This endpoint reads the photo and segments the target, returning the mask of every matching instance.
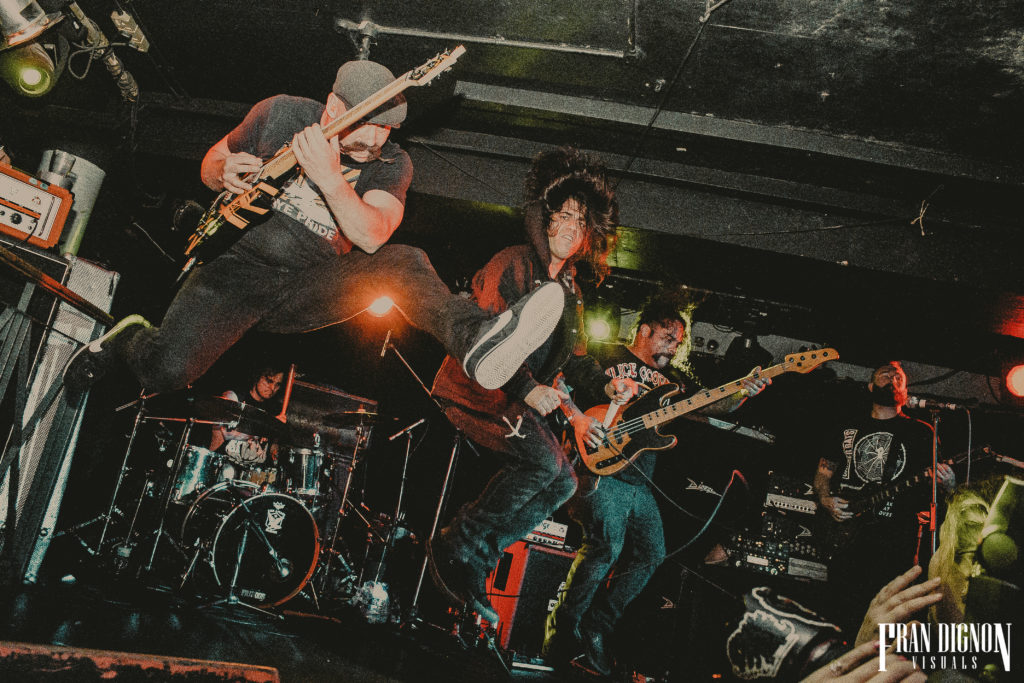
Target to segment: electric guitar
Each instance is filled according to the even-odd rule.
[[[274,200],[286,182],[294,176],[297,162],[289,144],[246,178],[253,188],[239,195],[224,191],[202,217],[199,226],[187,239],[184,254],[187,260],[182,271],[183,276],[195,266],[210,260],[227,250],[252,223],[262,221],[269,213]],[[462,45],[452,50],[440,53],[421,66],[406,73],[350,109],[322,129],[325,139],[330,139],[349,127],[409,87],[426,85],[439,75],[450,69],[466,50]]]
[[[849,546],[857,535],[873,524],[884,520],[877,515],[889,501],[893,500],[928,480],[931,476],[931,466],[913,475],[888,484],[872,484],[855,493],[851,491],[849,496],[841,491],[836,495],[848,501],[847,511],[853,514],[851,518],[840,522],[834,519],[829,511],[822,506],[818,506],[814,535],[819,550],[831,557],[835,556],[841,549]],[[992,452],[989,446],[983,446],[959,454],[950,459],[940,460],[940,463],[952,466],[965,461],[979,451],[983,453],[982,458],[991,456]]]
[[[628,404],[608,421],[609,409],[617,409],[615,404],[597,406],[586,411],[586,415],[606,424],[606,434],[601,445],[595,450],[577,440],[577,447],[587,468],[596,475],[612,475],[627,467],[643,453],[650,450],[665,450],[677,444],[676,437],[659,433],[658,427],[681,416],[731,396],[742,388],[742,380],[746,377],[712,389],[703,390],[688,398],[670,402],[670,398],[679,392],[679,385],[669,383],[655,388]],[[788,354],[783,363],[764,369],[751,378],[771,378],[789,372],[807,373],[822,364],[839,358],[838,352],[831,348]]]

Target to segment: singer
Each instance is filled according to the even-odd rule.
[[[894,489],[892,485],[930,469],[933,431],[929,425],[904,414],[901,410],[907,402],[907,377],[899,361],[891,361],[876,368],[867,386],[871,402],[870,414],[842,415],[836,428],[829,430],[829,442],[822,445],[823,453],[813,483],[822,522],[819,533],[823,542],[841,549],[833,556],[828,577],[843,614],[836,616],[842,626],[856,630],[861,611],[875,593],[894,576],[907,570],[914,562],[918,549],[919,512],[928,510],[930,498],[928,487],[920,486],[884,496],[875,506],[856,516],[849,509],[851,501]],[[938,485],[950,492],[957,483],[950,466],[939,463]]]

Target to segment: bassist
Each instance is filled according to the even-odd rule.
[[[613,662],[606,644],[625,607],[638,596],[664,558],[666,552],[660,511],[648,483],[653,476],[657,451],[653,450],[641,454],[631,465],[612,476],[598,477],[584,469],[580,475],[579,489],[569,506],[571,515],[584,529],[584,542],[571,569],[565,589],[547,623],[544,653],[550,663],[559,667],[582,650],[591,669],[608,676]],[[688,330],[681,300],[671,295],[660,295],[647,302],[641,313],[634,341],[629,346],[613,345],[591,349],[600,366],[611,378],[637,381],[641,393],[669,383],[678,384],[683,398],[702,388],[670,365]],[[704,408],[705,412],[725,413],[734,410],[750,395],[759,393],[771,379],[743,379],[743,390]],[[576,394],[582,408],[608,402],[599,395],[586,395],[582,388]],[[608,572],[618,561],[618,570],[609,587],[603,586]],[[619,558],[625,544],[631,548],[630,555]]]

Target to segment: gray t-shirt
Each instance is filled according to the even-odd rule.
[[[285,95],[278,95],[258,102],[227,138],[228,148],[233,152],[246,152],[266,160],[272,157],[302,129],[320,121],[325,105],[312,99]],[[281,187],[281,193],[274,201],[272,214],[265,222],[292,227],[299,225],[312,234],[327,241],[336,253],[346,253],[354,246],[341,232],[318,188],[302,173]],[[412,165],[407,153],[396,144],[388,140],[382,148],[381,159],[363,163],[356,162],[344,154],[340,156],[345,176],[360,197],[373,188],[387,192],[404,204],[412,175]]]

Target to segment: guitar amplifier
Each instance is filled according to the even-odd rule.
[[[0,231],[37,247],[49,248],[55,245],[59,239],[72,205],[72,195],[68,190],[57,185],[49,184],[9,166],[0,165]]]
[[[539,655],[543,643],[546,617],[554,608],[576,554],[518,540],[507,549],[486,582],[486,588],[492,604],[499,615],[498,637],[502,648],[533,656]]]

